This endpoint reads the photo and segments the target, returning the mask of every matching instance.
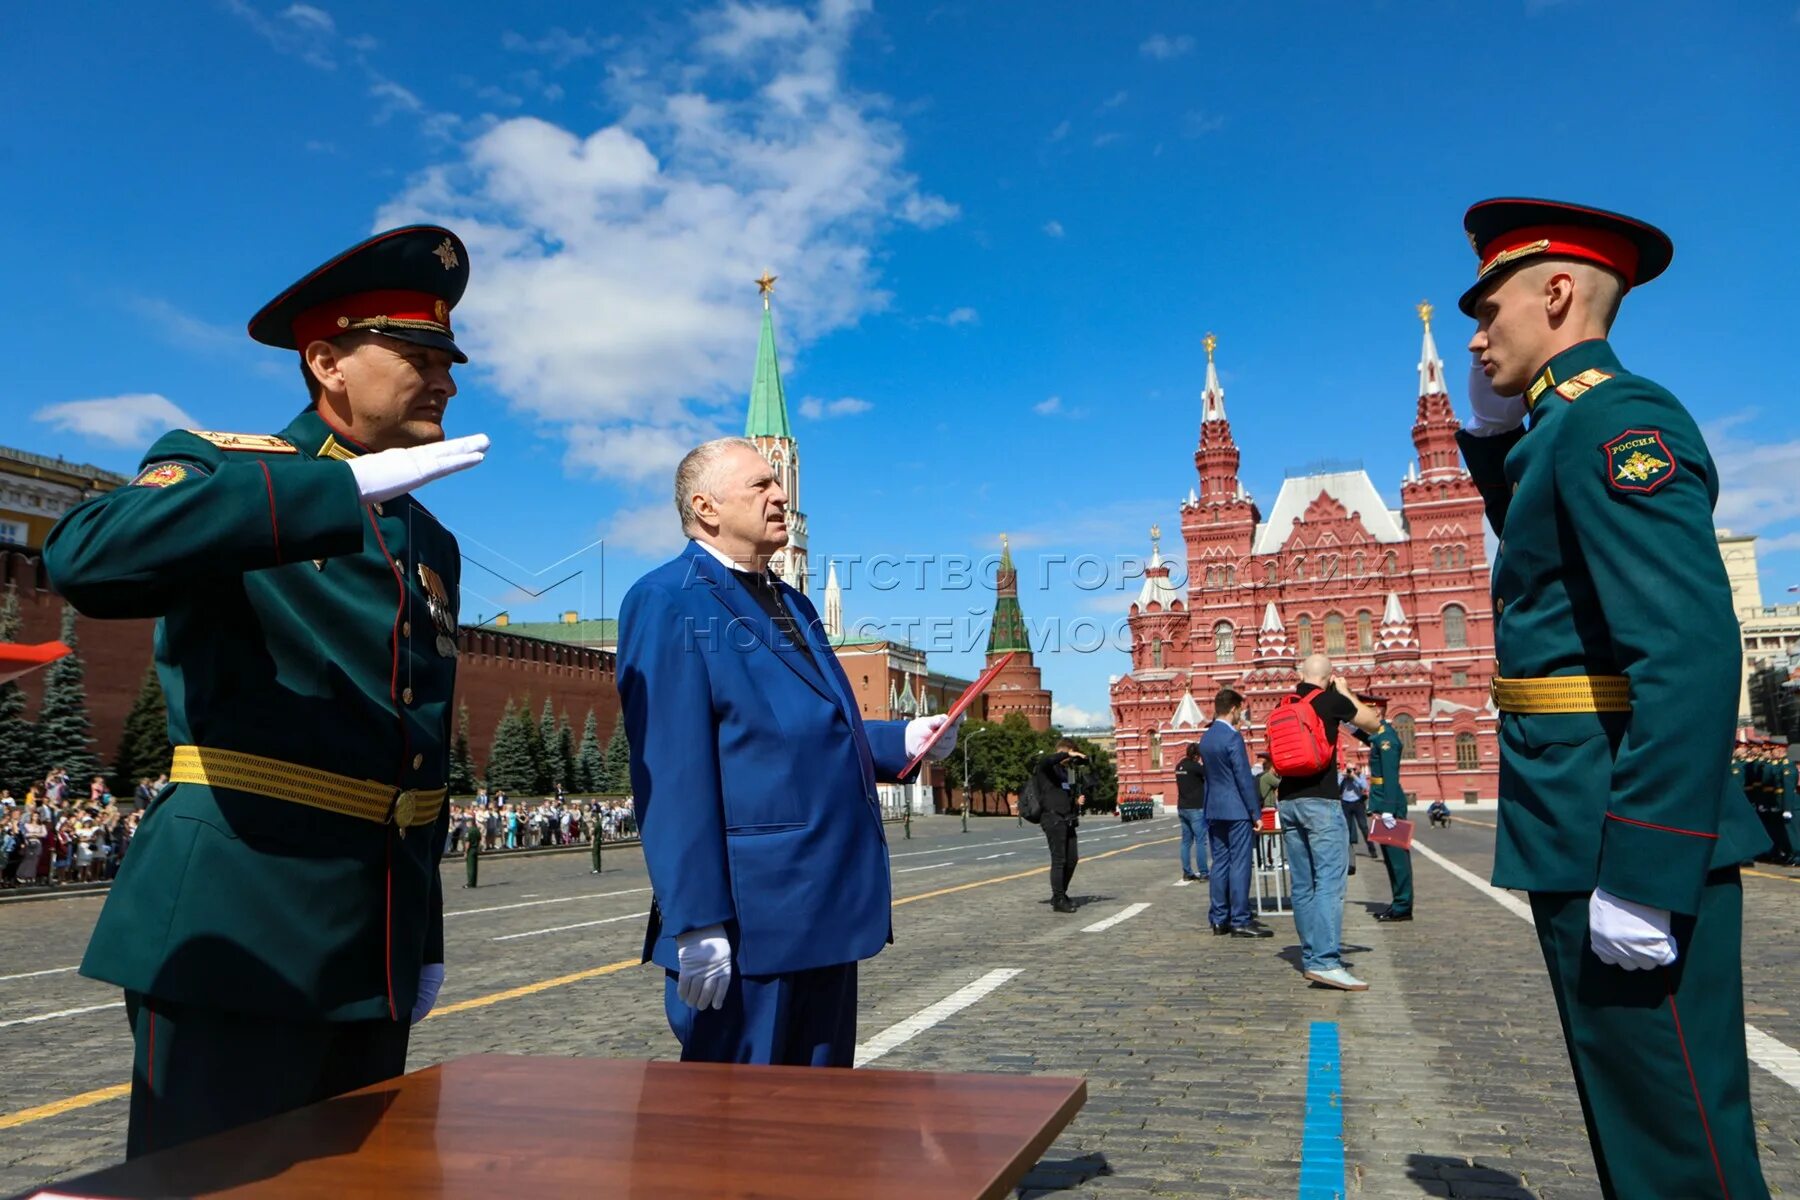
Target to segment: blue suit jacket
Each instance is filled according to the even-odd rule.
[[[796,589],[776,585],[808,639],[817,667],[781,639],[772,621],[732,572],[692,541],[683,553],[635,582],[621,604],[617,667],[637,816],[655,899],[643,954],[665,968],[677,967],[675,935],[723,923],[742,975],[782,974],[869,958],[892,939],[889,866],[876,791],[877,779],[892,780],[905,763],[903,720],[864,723],[814,608]]]
[[[1209,821],[1234,820],[1255,820],[1260,816],[1261,804],[1241,733],[1224,720],[1213,720],[1200,739],[1201,757],[1206,773],[1207,817]]]

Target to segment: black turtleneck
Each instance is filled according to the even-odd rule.
[[[799,624],[779,595],[772,578],[765,572],[748,572],[732,568],[732,574],[771,618],[780,634],[806,657],[816,671],[818,664]]]

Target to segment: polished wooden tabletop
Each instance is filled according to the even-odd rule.
[[[1086,1101],[1085,1082],[1075,1078],[748,1066],[485,1055],[459,1059],[251,1125],[53,1186],[57,1194],[87,1197],[255,1197],[261,1200],[341,1200],[352,1197],[533,1198],[655,1197],[659,1200],[737,1197],[791,1200],[1004,1197]]]

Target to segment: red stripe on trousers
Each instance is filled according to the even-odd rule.
[[[1669,983],[1669,1005],[1678,1041],[1693,1092],[1702,1127],[1715,1170],[1721,1193],[1725,1200],[1730,1200],[1730,1196],[1694,1072],[1682,1029],[1675,997],[1672,979]]]

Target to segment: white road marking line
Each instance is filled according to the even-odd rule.
[[[22,1018],[0,1021],[0,1029],[21,1025],[43,1022],[61,1018],[81,1015],[94,1012],[124,1007],[123,1000],[76,1008]]]
[[[1101,932],[1113,927],[1151,907],[1150,903],[1135,903],[1116,914],[1083,928],[1082,932]]]
[[[853,1066],[860,1068],[878,1059],[953,1015],[976,1003],[1016,976],[1022,973],[1022,969],[1007,968],[993,970],[941,1000],[875,1035],[857,1046]]]
[[[941,868],[956,864],[949,862],[941,862],[943,863],[925,865],[916,867],[904,868],[894,872],[895,874],[922,871]]]
[[[1015,856],[1017,852],[1006,852],[1002,853],[983,856],[974,861],[989,861],[1001,858]]]
[[[491,941],[500,941],[513,940],[596,926],[649,916],[649,911],[645,911],[591,921],[513,934],[490,937]]]
[[[495,912],[521,908],[563,903],[593,899],[605,898],[649,892],[652,888],[644,887],[604,893],[592,893],[575,896],[522,902],[467,910],[461,910],[445,913],[446,918]]]
[[[1745,1023],[1747,1056],[1755,1063],[1795,1090],[1800,1092],[1800,1053],[1751,1024]],[[1529,904],[1505,890],[1493,886],[1478,876],[1415,840],[1413,849],[1504,906],[1529,923],[1535,924]]]
[[[0,976],[0,982],[4,982],[74,971],[79,969],[74,965],[64,967]]]
[[[969,846],[941,847],[930,850],[917,850],[891,853],[889,858],[908,857],[949,852],[953,850],[968,849],[984,849],[998,845],[1018,844],[1023,842],[1036,841],[1036,837],[1026,837],[978,843]]]

